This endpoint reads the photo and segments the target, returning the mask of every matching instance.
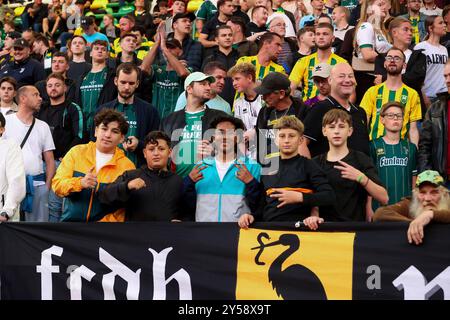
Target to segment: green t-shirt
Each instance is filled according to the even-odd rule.
[[[93,125],[93,119],[95,115],[98,104],[98,100],[102,89],[106,80],[107,72],[106,66],[102,71],[94,73],[89,72],[83,80],[80,87],[81,95],[81,107],[86,119],[86,127],[88,132],[91,132]]]
[[[174,154],[176,154],[175,162],[176,166],[176,173],[184,178],[188,175],[195,165],[200,159],[197,158],[197,148],[198,144],[202,139],[202,122],[201,120],[205,112],[204,110],[192,113],[185,112],[186,124],[180,137],[180,141],[176,147],[175,146]]]
[[[161,119],[163,119],[175,110],[176,103],[179,96],[183,91],[184,79],[179,76],[174,70],[166,71],[166,65],[161,66],[159,65],[152,65],[153,95],[152,102],[158,111]]]
[[[214,17],[217,12],[217,7],[210,1],[204,1],[200,6],[196,14],[197,18],[203,20],[205,20],[205,22],[210,20]]]
[[[125,118],[129,125],[128,134],[127,132],[127,137],[132,136],[137,136],[137,117],[134,105],[130,104],[125,105],[121,103],[118,103],[117,107],[117,111],[118,111],[123,113]],[[126,156],[136,165],[134,166],[138,166],[138,160],[137,156],[135,152],[131,152],[125,151]],[[121,143],[120,148],[124,149],[123,148]]]
[[[399,143],[394,145],[386,144],[382,137],[371,141],[370,150],[371,157],[378,171],[379,176],[386,188],[389,196],[389,204],[393,204],[399,202],[404,197],[411,196],[412,187],[412,177],[417,175],[417,165],[416,161],[417,147],[412,143],[403,138]],[[376,210],[380,205],[377,201],[373,201],[373,210]]]

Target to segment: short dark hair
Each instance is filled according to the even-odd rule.
[[[276,33],[272,32],[265,32],[260,38],[258,51],[260,50],[265,43],[271,43],[274,39],[275,37],[279,37],[277,38],[281,39],[281,36]]]
[[[137,40],[137,36],[134,34],[130,32],[126,32],[125,34],[120,37],[120,41],[121,41],[125,38],[128,37],[132,37],[136,40]]]
[[[117,67],[116,72],[116,76],[119,77],[120,72],[122,72],[128,75],[133,74],[131,73],[136,72],[137,76],[138,81],[139,80],[140,74],[140,70],[134,63],[128,62],[124,62],[126,63],[122,63]]]
[[[222,30],[227,29],[232,31],[232,28],[230,26],[226,25],[222,25],[217,28],[215,30],[214,34],[215,38],[217,38],[219,34],[220,30]]]
[[[324,13],[322,13],[322,15],[321,13],[317,19],[323,18],[327,18],[330,22],[331,25],[332,23],[332,19],[328,14]]]
[[[257,11],[261,9],[266,9],[266,10],[268,9],[264,6],[261,5],[253,7],[252,14],[252,19],[253,17],[253,16]]]
[[[448,5],[446,5],[443,9],[442,13],[442,17],[445,17],[450,11],[450,4]]]
[[[102,46],[106,48],[108,48],[109,45],[107,41],[105,40],[96,40],[91,44],[91,48],[94,48],[92,47],[99,45],[97,46]]]
[[[404,53],[400,48],[394,46],[392,47],[386,52],[386,56],[390,53],[388,52],[394,51],[398,51],[400,52],[404,62],[406,62],[406,57]]]
[[[240,119],[227,114],[219,116],[218,116],[214,118],[210,124],[210,127],[216,129],[218,124],[224,122],[229,122],[233,124],[235,128],[235,130],[240,130],[238,129],[245,130],[245,126],[242,120]]]
[[[217,7],[218,9],[223,6],[226,2],[232,2],[232,0],[218,0],[217,3]]]
[[[62,73],[53,72],[55,73],[51,73],[46,79],[46,83],[47,82],[51,79],[54,78],[59,80],[63,82],[64,84],[65,82],[65,78]]]
[[[68,64],[70,60],[66,52],[56,51],[58,52],[53,53],[52,58],[55,57],[63,57]]]
[[[37,34],[35,37],[34,42],[42,42],[46,47],[50,47],[50,45],[48,40],[45,36],[41,34]]]
[[[315,33],[315,28],[312,26],[305,26],[304,28],[300,29],[297,33],[297,39],[298,39],[306,33],[309,32]]]
[[[247,32],[247,27],[245,21],[242,17],[236,16],[232,16],[230,20],[233,24],[239,25],[243,34],[245,35]]]
[[[6,120],[2,113],[0,111],[0,128],[4,128],[6,124]]]
[[[137,25],[135,26],[130,30],[133,31],[137,31],[142,35],[140,36],[144,36],[146,33],[144,27],[140,26],[141,25]],[[182,1],[184,0],[180,0],[178,1]]]
[[[13,87],[15,92],[17,89],[18,85],[16,79],[10,76],[5,76],[0,79],[0,87],[3,82],[7,82],[11,84]]]
[[[316,27],[315,29],[318,30],[316,29],[323,28],[327,28],[332,31],[333,34],[334,30],[334,26],[333,28],[332,24],[328,23],[319,23]]]
[[[126,135],[128,131],[129,127],[128,123],[125,119],[122,113],[112,109],[103,109],[95,115],[94,120],[95,127],[99,127],[103,123],[106,127],[109,123],[114,122],[118,122],[120,132],[124,135]]]
[[[81,35],[75,35],[69,40],[73,41],[73,39],[77,38],[81,38],[85,44],[87,44],[87,40]]]
[[[161,131],[152,131],[146,135],[144,142],[144,147],[145,147],[149,144],[158,145],[158,139],[166,141],[166,142],[170,149],[171,145],[171,141],[169,136],[165,133]]]
[[[212,74],[217,68],[226,72],[228,71],[225,65],[222,63],[218,61],[213,61],[209,62],[204,66],[203,71],[206,74]]]

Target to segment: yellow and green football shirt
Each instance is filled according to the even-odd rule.
[[[287,74],[284,68],[280,65],[275,63],[276,62],[271,61],[268,66],[262,66],[259,62],[257,56],[242,56],[244,57],[240,57],[237,61],[236,64],[243,63],[250,63],[254,65],[256,69],[256,83],[260,83],[264,77],[268,75],[271,72],[279,72],[287,75]]]
[[[414,18],[410,16],[410,19],[412,27],[412,41],[411,45],[415,45],[419,43],[420,41],[419,27],[420,17],[418,17]]]
[[[370,87],[366,92],[360,104],[360,105],[365,111],[370,122],[370,132],[369,134],[370,140],[376,139],[383,136],[385,132],[383,124],[381,123],[380,116],[381,109],[384,104],[391,101],[396,101],[401,103],[404,107],[404,111],[403,124],[401,132],[401,138],[404,139],[408,134],[410,123],[421,120],[422,117],[420,100],[418,92],[404,84],[397,90],[389,90],[386,86],[385,82],[378,85]]]
[[[303,101],[305,101],[316,96],[318,94],[318,90],[313,81],[312,77],[312,73],[316,65],[320,63],[318,57],[317,52],[310,55],[304,57],[297,61],[290,75],[289,79],[297,84],[301,84],[303,90],[302,95]],[[336,54],[332,53],[328,59],[327,63],[332,66],[342,62],[347,62],[346,60]]]

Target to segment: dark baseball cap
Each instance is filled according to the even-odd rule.
[[[9,38],[8,37],[12,39],[18,39],[22,37],[21,33],[16,31],[12,31],[7,33],[6,34],[5,38]]]
[[[185,12],[187,13],[178,13],[174,16],[172,20],[172,24],[175,23],[176,20],[184,18],[189,18],[191,22],[195,20],[196,18],[195,14],[194,14],[190,12]]]
[[[270,93],[279,90],[288,90],[290,87],[290,82],[289,78],[285,75],[281,73],[277,72],[272,72],[267,75],[267,76],[263,78],[261,85],[257,87],[254,89],[257,94],[261,94],[262,95]]]
[[[91,26],[95,21],[94,17],[90,16],[82,16],[80,20],[81,27],[83,27],[83,28]]]
[[[22,38],[19,38],[15,40],[13,44],[13,47],[24,48],[30,48],[30,45],[28,41]]]

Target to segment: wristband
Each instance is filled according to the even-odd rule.
[[[363,173],[362,175],[361,175],[357,177],[357,181],[360,185],[362,181],[362,180],[364,177]]]

